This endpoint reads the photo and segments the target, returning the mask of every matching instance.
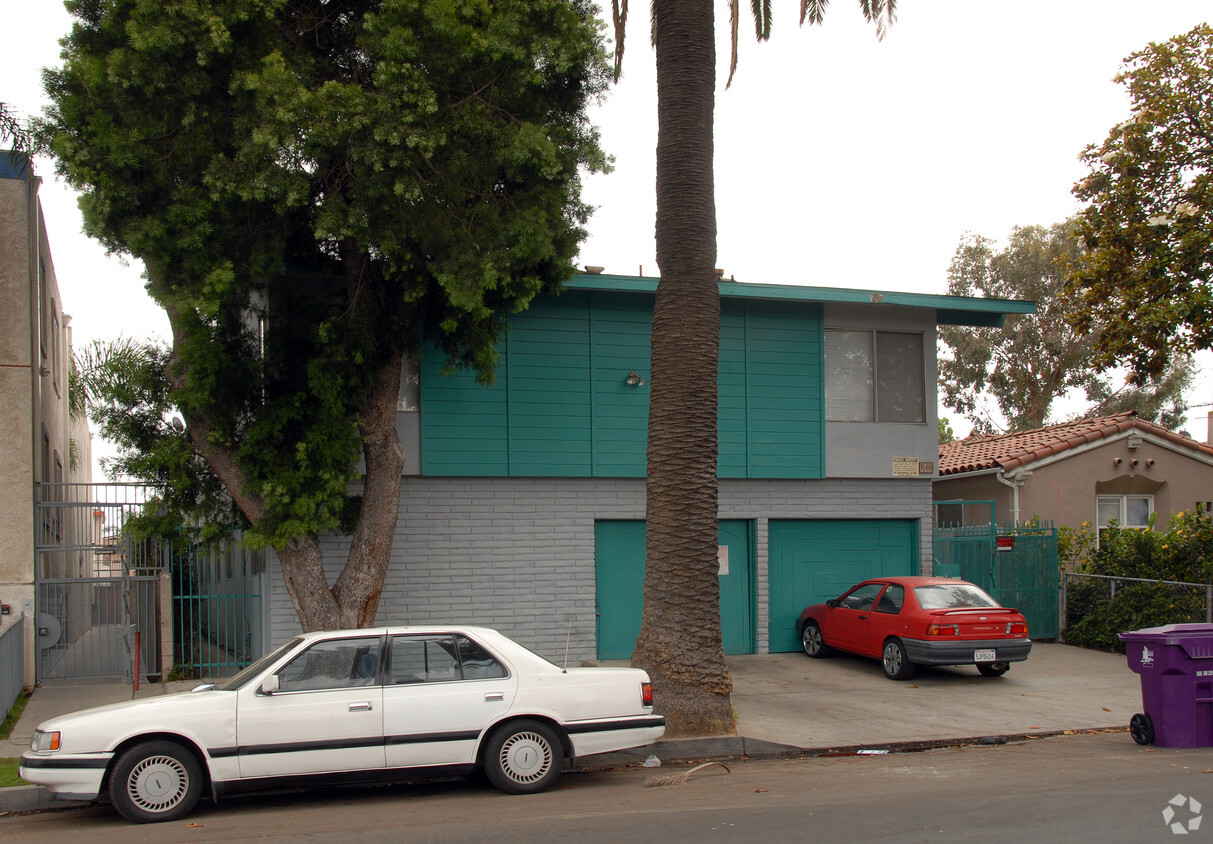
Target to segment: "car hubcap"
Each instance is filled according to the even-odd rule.
[[[510,779],[518,783],[525,784],[536,782],[549,772],[554,763],[552,748],[542,736],[532,732],[519,732],[509,737],[501,748],[500,755],[501,769]]]
[[[815,627],[810,626],[805,629],[803,636],[803,646],[805,651],[810,654],[817,653],[821,645],[821,635],[819,630]]]
[[[888,674],[895,674],[900,670],[902,662],[900,650],[895,644],[888,644],[884,651],[884,665]]]
[[[133,803],[140,808],[148,812],[164,812],[176,806],[184,797],[188,790],[189,781],[187,769],[177,760],[168,756],[153,756],[141,761],[132,771],[127,781],[128,786],[127,791]]]

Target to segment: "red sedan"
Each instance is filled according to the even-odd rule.
[[[817,659],[826,656],[834,649],[880,659],[888,678],[901,681],[913,677],[917,665],[975,665],[982,675],[995,677],[1007,673],[1011,662],[1026,660],[1031,648],[1026,619],[1017,610],[1003,607],[977,585],[957,579],[930,577],[889,577],[863,581],[838,598],[808,607],[801,614],[797,626],[806,655]]]

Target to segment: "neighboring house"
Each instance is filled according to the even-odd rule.
[[[1156,513],[1155,529],[1166,530],[1171,514],[1199,506],[1208,511],[1213,500],[1213,447],[1139,418],[1133,411],[1010,434],[972,437],[939,446],[939,478],[934,485],[934,500],[994,500],[999,523],[1025,522],[1036,517],[1075,528],[1085,522],[1101,529],[1114,521],[1124,527],[1147,527]],[[948,520],[947,512],[941,512],[940,520]]]
[[[495,385],[481,387],[467,372],[444,376],[441,356],[429,351],[405,373],[397,420],[407,458],[392,559],[378,614],[378,623],[455,621],[493,626],[557,661],[629,657],[640,625],[644,563],[645,465],[651,321],[656,278],[579,274],[559,297],[543,297],[513,319],[501,346]],[[854,582],[873,575],[930,573],[932,556],[932,485],[938,452],[936,325],[999,325],[1007,314],[1034,312],[1034,303],[902,293],[723,282],[719,371],[720,585],[725,652],[794,651],[800,646],[794,626],[802,606],[837,595]],[[273,555],[266,580],[269,641],[278,642],[300,628]],[[332,578],[344,563],[348,540],[335,536],[324,541]]]
[[[38,195],[41,179],[33,175],[26,157],[0,150],[0,542],[0,602],[10,607],[10,615],[0,615],[0,633],[24,615],[27,619],[25,686],[33,686],[35,669],[34,580],[35,546],[73,545],[72,529],[53,508],[35,511],[35,483],[88,482],[91,469],[91,445],[86,420],[73,420],[68,411],[68,383],[71,349],[70,317],[64,313]],[[75,570],[76,562],[66,550],[51,564],[59,567],[44,576],[79,576],[90,572]]]

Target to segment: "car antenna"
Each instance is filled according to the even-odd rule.
[[[573,621],[572,613],[570,615],[568,629],[566,633],[566,648],[563,667],[562,665],[562,673],[567,674],[567,667],[569,652],[569,645],[571,637],[571,629]]]

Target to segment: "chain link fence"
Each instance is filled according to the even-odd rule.
[[[1073,573],[1062,573],[1062,641],[1068,644],[1124,653],[1126,647],[1117,637],[1117,633],[1177,623],[1213,623],[1213,584],[1202,584]]]

